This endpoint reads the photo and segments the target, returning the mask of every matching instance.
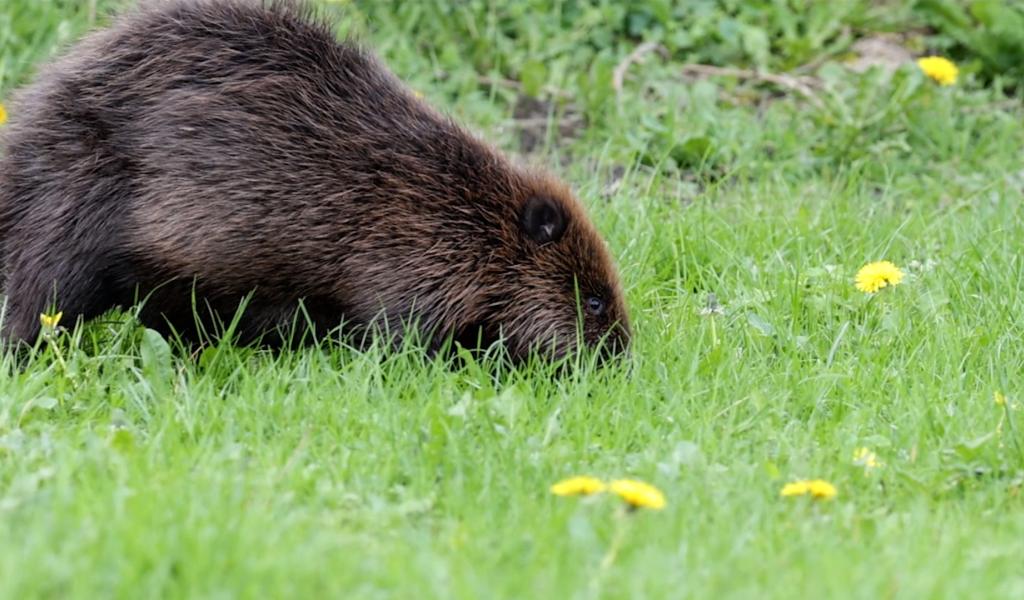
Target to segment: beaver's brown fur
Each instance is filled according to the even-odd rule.
[[[400,336],[413,321],[427,340],[502,337],[514,358],[536,349],[560,355],[574,348],[581,331],[584,341],[625,347],[630,332],[620,286],[604,243],[567,187],[547,175],[519,168],[419,100],[372,56],[352,43],[338,43],[328,27],[291,2],[181,0],[159,3],[120,18],[109,28],[83,40],[19,95],[13,104],[0,167],[0,226],[8,307],[2,333],[9,339],[33,341],[39,333],[39,314],[55,306],[70,323],[143,298],[142,322],[195,340],[205,317],[230,321],[243,298],[250,297],[236,333],[249,340],[294,322],[298,305],[305,306],[304,321],[323,333],[343,322],[354,332],[383,321]]]

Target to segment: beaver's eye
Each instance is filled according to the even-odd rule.
[[[604,300],[596,296],[592,296],[585,299],[585,309],[587,313],[593,316],[600,316],[604,314],[606,309],[606,304]]]

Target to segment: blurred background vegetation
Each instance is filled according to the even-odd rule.
[[[767,167],[830,168],[901,157],[924,166],[962,151],[953,132],[965,130],[965,117],[998,128],[1000,116],[974,116],[988,105],[1018,107],[1024,85],[1024,3],[1006,0],[627,0],[526,0],[506,3],[493,0],[322,0],[316,3],[338,26],[340,35],[352,35],[371,44],[403,79],[507,149],[529,154],[544,150],[570,159],[576,143],[587,149],[602,148],[599,161],[642,166],[707,182],[729,173],[756,172]],[[93,12],[100,23],[131,0],[53,0],[27,3],[17,12],[0,12],[0,98],[28,78],[37,63],[88,28]],[[969,91],[953,97],[927,86],[913,59],[932,54],[948,57],[960,66],[959,88]]]
[[[492,0],[431,0],[408,2],[401,0],[321,0],[322,4],[360,33],[384,32],[405,34],[400,39],[378,40],[388,45],[412,45],[448,73],[472,65],[478,73],[494,73],[521,82],[530,95],[539,95],[546,85],[566,86],[573,82],[588,90],[609,82],[615,65],[641,41],[657,42],[667,58],[678,62],[753,67],[779,72],[807,71],[829,60],[841,61],[855,59],[858,41],[892,35],[911,53],[944,53],[982,81],[1013,93],[1024,83],[1024,3],[1011,0],[841,0],[822,2],[811,0],[525,0],[511,3]],[[87,21],[80,16],[93,11],[101,20],[108,12],[134,3],[130,0],[49,0],[13,14],[0,12],[0,84],[4,89],[22,80],[34,57],[23,54],[76,36]]]

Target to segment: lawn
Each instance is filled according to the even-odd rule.
[[[324,15],[377,49],[394,71],[428,99],[513,155],[558,173],[576,189],[618,260],[636,335],[628,362],[597,369],[583,355],[578,368],[560,376],[540,362],[513,369],[467,357],[457,365],[425,358],[421,348],[355,350],[337,344],[279,353],[218,343],[193,356],[121,313],[54,334],[23,363],[7,352],[0,362],[0,597],[585,598],[1008,598],[1024,596],[1024,347],[1024,103],[1024,48],[1010,3],[842,1],[834,3],[535,0],[515,3],[324,2]],[[86,1],[6,0],[0,8],[0,102],[33,77],[36,66],[105,18],[117,2],[100,2],[94,25]],[[665,493],[665,508],[627,511],[616,496],[560,497],[549,486],[573,475],[641,479]],[[906,277],[868,295],[853,284],[859,268],[879,259],[893,261]],[[955,85],[933,82],[913,61],[929,53],[950,57],[961,66]],[[838,492],[832,499],[780,495],[787,482],[826,479]]]

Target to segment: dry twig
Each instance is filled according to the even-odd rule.
[[[682,67],[683,74],[705,77],[718,76],[757,81],[768,83],[797,92],[818,108],[824,108],[824,104],[813,89],[819,84],[814,78],[793,76],[782,74],[774,74],[751,70],[700,64],[687,64]]]
[[[523,86],[521,82],[505,78],[482,75],[477,77],[477,81],[481,84],[497,87],[502,87],[514,90],[523,94]],[[543,86],[543,91],[551,96],[565,99],[571,97],[571,93],[552,86]]]
[[[667,50],[659,43],[651,41],[647,41],[639,45],[614,68],[612,82],[616,94],[621,94],[625,76],[631,65],[640,61],[644,56],[653,51],[656,51],[663,56],[667,55]]]

